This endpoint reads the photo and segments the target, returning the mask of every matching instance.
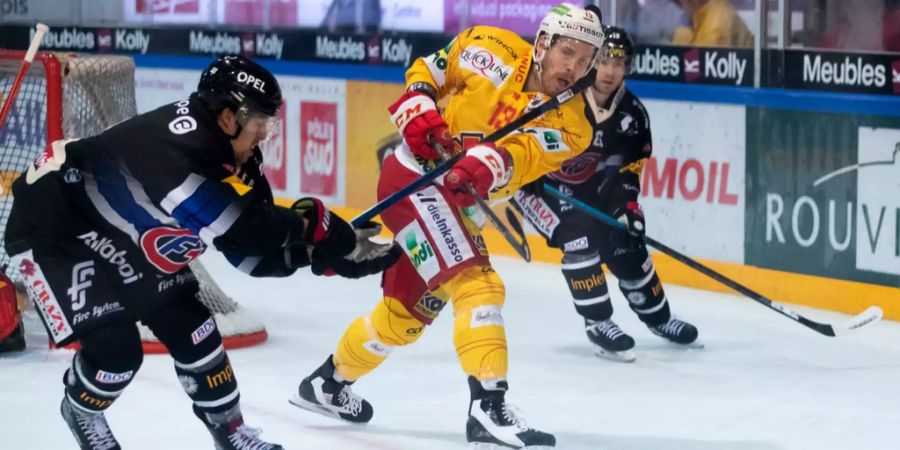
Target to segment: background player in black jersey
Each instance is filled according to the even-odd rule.
[[[514,200],[532,225],[547,238],[549,245],[563,250],[562,271],[572,295],[576,311],[584,318],[587,335],[600,356],[628,362],[635,360],[633,338],[621,330],[611,318],[613,310],[601,262],[619,279],[619,285],[631,308],[652,332],[675,343],[696,345],[698,333],[694,326],[673,317],[662,286],[641,236],[644,232],[644,216],[638,204],[641,171],[652,150],[649,118],[643,105],[625,86],[624,77],[630,70],[635,51],[631,39],[622,28],[606,27],[606,40],[595,83],[585,95],[587,99],[586,113],[594,128],[594,140],[586,152],[566,162],[560,170],[542,178],[517,194]],[[611,227],[541,190],[544,182],[595,207],[627,225],[629,232]]]
[[[211,245],[222,251],[236,267],[254,276],[285,276],[309,264],[315,274],[337,274],[352,278],[382,271],[400,257],[400,250],[389,244],[377,244],[367,240],[373,228],[358,232],[314,198],[299,199],[290,209],[276,206],[261,166],[260,142],[270,136],[283,99],[277,80],[266,69],[242,57],[223,56],[203,71],[197,90],[190,98],[131,118],[96,136],[78,140],[57,141],[13,185],[14,202],[6,231],[6,247],[55,345],[81,344],[64,378],[65,393],[60,410],[82,449],[120,449],[103,414],[133,379],[141,364],[143,355],[136,319],[148,326],[171,353],[179,381],[192,401],[195,414],[210,430],[218,450],[283,448],[260,439],[257,431],[244,426],[236,380],[215,322],[207,308],[197,298],[198,284],[187,264]],[[251,189],[241,197],[225,179],[237,176]],[[178,443],[160,443],[159,448],[179,448]]]

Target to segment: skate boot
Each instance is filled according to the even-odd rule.
[[[696,327],[682,320],[672,317],[668,322],[655,326],[649,326],[650,331],[657,335],[677,344],[698,348],[702,348],[703,344],[697,341],[698,335],[698,331]]]
[[[625,362],[633,362],[636,358],[634,351],[635,342],[633,338],[625,333],[610,319],[602,321],[596,321],[585,319],[585,330],[589,339],[595,346],[595,352],[598,356],[616,361]]]
[[[487,449],[512,448],[532,448],[555,447],[555,439],[553,435],[532,429],[528,427],[517,408],[505,402],[505,393],[508,388],[507,381],[487,382],[483,383],[471,376],[468,379],[471,395],[469,414],[466,426],[466,435],[470,448]]]
[[[298,390],[289,401],[293,405],[317,413],[355,423],[366,423],[370,421],[373,415],[373,408],[369,402],[352,392],[349,382],[340,382],[335,379],[335,367],[332,360],[332,356],[329,356],[323,365],[307,377],[302,380]]]
[[[62,416],[68,425],[82,450],[121,450],[121,447],[111,432],[103,412],[92,412],[86,411],[72,404],[67,397],[64,397],[60,408]]]
[[[193,409],[196,416],[206,425],[214,440],[216,450],[285,450],[281,445],[266,442],[260,439],[261,430],[245,425],[239,406],[235,406],[229,410],[221,413],[208,413],[201,410],[194,404]]]

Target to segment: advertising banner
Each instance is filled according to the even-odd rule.
[[[698,48],[663,46],[637,46],[631,78],[642,80],[739,86],[753,86],[754,60],[752,50],[724,48]]]
[[[900,118],[880,117],[750,108],[747,133],[755,137],[748,142],[747,161],[747,201],[745,250],[747,263],[756,266],[835,278],[894,286],[900,285],[900,150]]]
[[[286,163],[287,157],[287,131],[286,108],[282,107],[279,111],[280,123],[271,139],[260,143],[259,147],[263,155],[263,171],[271,187],[275,191],[287,191],[287,167]]]
[[[404,84],[355,81],[348,81],[346,89],[347,97],[347,124],[354,124],[348,128],[346,133],[347,149],[347,183],[346,206],[362,209],[366,209],[375,203],[377,182],[380,169],[379,161],[391,148],[398,135],[397,127],[391,122],[387,107],[401,96],[405,88]]]
[[[745,135],[745,107],[739,106],[648,100],[644,102],[650,116],[653,138],[653,155],[644,167],[641,179],[641,204],[647,218],[647,233],[691,256],[743,264],[744,213]]]
[[[774,79],[787,88],[823,91],[831,91],[891,95],[900,95],[900,54],[869,54],[830,52],[820,52],[804,50],[784,50],[783,80]]]
[[[385,30],[416,31],[440,33],[444,32],[444,9],[441,1],[401,0],[380,0],[381,12],[381,28]]]
[[[231,25],[255,25],[259,26],[266,25],[278,27],[293,27],[298,25],[298,9],[303,2],[305,8],[308,1],[302,0],[219,0],[217,11],[218,17],[217,23]]]
[[[337,166],[338,160],[337,149],[339,145],[337,131],[338,127],[337,110],[337,102],[300,101],[300,108],[300,190],[305,193],[321,196],[335,196],[337,189],[339,168]]]
[[[124,0],[124,15],[126,21],[131,22],[180,23],[189,23],[194,24],[210,22],[210,6],[212,2],[203,0]]]
[[[489,25],[505,28],[524,36],[535,36],[544,15],[561,2],[554,0],[444,0],[444,31],[448,34],[454,35],[466,28],[476,25]]]

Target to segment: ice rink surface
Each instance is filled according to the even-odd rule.
[[[495,266],[505,281],[508,295],[504,313],[510,350],[510,401],[522,410],[530,425],[555,434],[561,449],[679,450],[900,449],[900,323],[882,322],[854,335],[838,339],[821,336],[745,298],[670,286],[665,288],[676,315],[697,325],[706,349],[681,349],[652,335],[637,319],[614,288],[615,320],[637,340],[635,364],[611,362],[594,357],[557,267],[494,257]],[[377,276],[354,282],[302,273],[286,279],[254,279],[239,273],[216,254],[204,256],[204,261],[221,286],[264,321],[271,338],[262,346],[230,352],[242,395],[246,423],[264,429],[263,437],[292,449],[465,449],[464,427],[469,393],[452,344],[452,310],[450,306],[415,345],[396,350],[385,364],[353,387],[375,405],[374,421],[366,426],[347,425],[291,406],[287,400],[301,379],[324,361],[353,317],[369,312],[380,297]],[[76,444],[58,412],[63,387],[60,379],[71,358],[71,352],[46,350],[46,336],[30,313],[27,353],[0,358],[0,449],[71,449]],[[213,449],[212,440],[193,414],[168,356],[148,356],[132,385],[106,414],[112,429],[125,449]],[[797,307],[815,320],[842,320],[844,315]]]

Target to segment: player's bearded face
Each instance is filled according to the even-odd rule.
[[[586,74],[595,55],[595,47],[585,42],[573,38],[559,37],[546,52],[541,63],[541,85],[545,94],[554,96],[569,88],[574,82]]]
[[[597,76],[593,86],[595,90],[605,95],[610,95],[620,86],[624,79],[626,67],[624,59],[620,58],[602,58],[597,67]]]

